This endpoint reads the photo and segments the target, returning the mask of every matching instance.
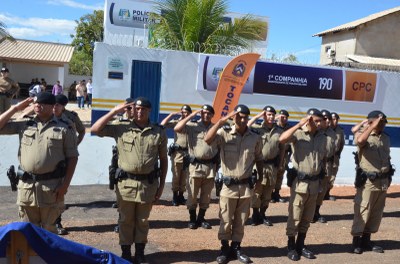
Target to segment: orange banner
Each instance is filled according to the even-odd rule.
[[[374,100],[377,87],[377,73],[362,72],[350,71],[346,71],[346,89],[345,100],[353,101],[368,102],[373,102]]]
[[[260,54],[252,53],[245,53],[234,58],[226,65],[220,77],[216,93],[214,98],[213,105],[215,112],[212,122],[214,123],[222,117],[227,115],[229,112],[233,111],[234,107],[238,104],[240,95],[243,88],[252,70],[260,56]]]

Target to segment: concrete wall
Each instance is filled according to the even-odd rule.
[[[333,59],[336,59],[336,61],[347,61],[346,55],[350,54],[354,54],[355,50],[356,43],[355,36],[355,31],[345,31],[335,34],[330,34],[323,37],[322,40],[320,58],[320,64],[325,65],[333,63]],[[334,57],[330,57],[327,52],[329,47],[337,53]]]

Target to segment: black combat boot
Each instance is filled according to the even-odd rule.
[[[315,259],[315,257],[314,253],[307,249],[304,244],[306,236],[306,233],[298,233],[296,244],[296,248],[298,255],[300,255],[306,258],[311,259]]]
[[[378,253],[384,253],[384,251],[382,247],[375,245],[372,241],[371,243],[370,237],[371,239],[371,234],[367,234],[365,232],[362,236],[361,241],[362,239],[361,243],[362,249],[365,251],[372,251]]]
[[[251,217],[251,224],[252,226],[256,226],[262,223],[262,218],[259,210],[261,209],[258,208],[253,208],[253,213]]]
[[[200,207],[199,211],[199,215],[198,213],[196,224],[200,227],[200,226],[205,229],[211,229],[211,227],[210,223],[207,222],[204,217],[205,215],[206,209],[201,209]]]
[[[276,189],[275,191],[271,193],[271,201],[269,202],[274,203],[279,202],[279,198],[277,196]]]
[[[198,227],[196,223],[196,209],[191,209],[189,210],[190,220],[188,225],[189,229],[197,229]]]
[[[321,223],[326,223],[327,221],[325,217],[321,216],[320,212],[318,211],[320,211],[320,207],[322,206],[318,205],[316,207],[316,213],[318,216],[318,217],[317,221]]]
[[[267,226],[273,226],[272,222],[267,218],[265,214],[267,209],[267,207],[261,207],[260,210],[260,214],[262,218],[263,224]]]
[[[131,249],[131,245],[121,245],[122,254],[121,257],[122,258],[132,263],[132,256]]]
[[[64,228],[63,227],[61,223],[61,214],[56,220],[56,224],[57,234],[60,235],[67,235],[68,233],[68,231]]]
[[[251,259],[246,255],[242,253],[240,244],[242,243],[238,242],[232,241],[230,251],[232,259],[236,259],[240,261],[242,263],[252,263]]]
[[[290,260],[294,261],[298,261],[300,259],[299,255],[296,250],[295,236],[288,236],[288,255],[287,255]]]
[[[178,195],[178,191],[173,191],[172,205],[175,206],[179,206]]]
[[[185,200],[183,193],[185,192],[179,192],[178,195],[178,204],[181,205],[185,205],[186,203],[186,198]]]
[[[280,191],[279,189],[275,189],[276,196],[279,202],[282,203],[286,203],[287,201],[286,199],[280,196]]]
[[[352,247],[352,253],[358,254],[362,254],[363,252],[363,250],[361,246],[362,239],[361,241],[361,236],[353,236]]]
[[[229,252],[230,254],[229,242],[226,240],[221,240],[221,251],[219,255],[216,259],[217,263],[220,264],[225,264],[229,262]]]
[[[134,263],[137,264],[146,263],[145,254],[144,256],[144,251],[146,244],[144,243],[135,243],[135,250]]]

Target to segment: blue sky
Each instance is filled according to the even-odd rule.
[[[393,7],[400,6],[400,0],[338,0],[332,1],[304,0],[230,0],[230,11],[265,16],[269,18],[270,25],[268,39],[267,58],[274,54],[279,57],[283,57],[290,53],[296,55],[301,62],[311,64],[318,64],[321,38],[311,36],[314,34],[325,30]],[[9,31],[16,38],[66,43],[70,43],[72,39],[68,36],[74,33],[75,23],[81,16],[104,7],[104,1],[99,0],[1,0],[0,20],[6,24]]]

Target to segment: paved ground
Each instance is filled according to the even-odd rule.
[[[372,238],[385,248],[385,254],[369,252],[359,255],[349,254],[351,239],[350,232],[353,214],[353,203],[354,187],[335,187],[332,193],[338,197],[337,202],[327,201],[320,211],[327,217],[328,223],[324,224],[316,223],[311,225],[306,242],[311,250],[317,254],[317,260],[300,259],[300,263],[397,263],[400,255],[400,185],[391,186],[386,205],[384,216],[379,232]],[[219,252],[219,243],[217,236],[219,222],[217,200],[215,196],[206,216],[214,227],[210,230],[199,229],[190,231],[187,227],[188,213],[184,206],[172,207],[170,202],[172,195],[168,184],[161,201],[153,207],[150,219],[149,243],[145,250],[149,263],[216,263],[215,259]],[[109,190],[106,185],[87,185],[83,186],[71,186],[67,195],[66,200],[69,208],[63,215],[63,223],[71,233],[64,238],[119,254],[118,235],[113,230],[117,217],[117,210],[111,208],[114,198],[114,192]],[[244,250],[252,259],[256,263],[292,263],[286,256],[286,238],[285,233],[287,209],[287,203],[271,204],[268,212],[274,224],[274,227],[256,226],[258,227],[246,226],[244,240],[242,244]],[[0,226],[17,220],[16,193],[11,191],[9,187],[0,187]],[[283,194],[287,195],[289,189],[284,189]],[[230,263],[239,263],[237,260]]]

